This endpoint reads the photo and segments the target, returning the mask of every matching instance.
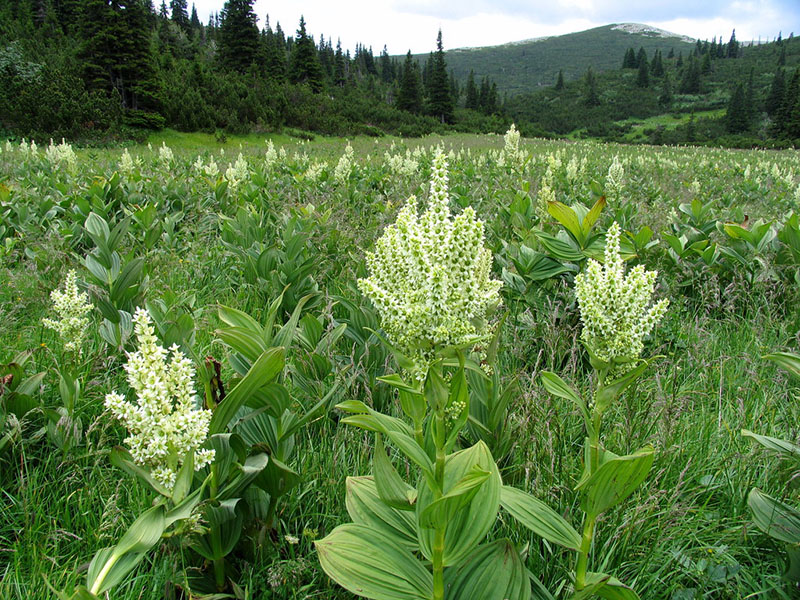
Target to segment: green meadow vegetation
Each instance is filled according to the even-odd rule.
[[[458,134],[417,138],[219,136],[163,130],[128,148],[96,149],[13,140],[0,147],[0,599],[356,598],[439,600],[795,598],[800,580],[800,515],[796,484],[800,404],[800,156],[794,151],[734,150],[521,139],[513,127],[505,136]]]

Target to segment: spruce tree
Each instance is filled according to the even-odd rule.
[[[381,81],[384,83],[391,83],[394,79],[393,65],[386,46],[384,46],[379,58]]]
[[[559,70],[559,71],[555,87],[556,90],[563,90],[565,83],[564,84],[563,70]]]
[[[641,46],[636,57],[636,64],[634,68],[639,68],[642,63],[647,63],[648,61],[647,54],[644,48]]]
[[[641,88],[645,88],[649,87],[649,68],[647,60],[642,60],[639,65],[637,78],[636,85]]]
[[[219,57],[223,66],[244,74],[258,58],[261,46],[260,34],[257,25],[257,19],[252,7],[254,0],[226,0],[221,13],[221,22],[217,37],[219,49]]]
[[[665,73],[663,78],[661,92],[658,99],[659,103],[662,107],[669,108],[673,101],[673,97],[672,86],[670,78],[669,73]]]
[[[188,29],[189,23],[189,16],[187,10],[187,0],[170,0],[170,13],[171,11],[170,19],[180,27],[185,30]]]
[[[195,30],[198,30],[202,28],[198,15],[195,4],[193,2],[192,9],[190,19],[190,27]]]
[[[292,50],[290,76],[292,83],[308,84],[314,93],[322,91],[324,84],[322,70],[317,55],[317,50],[313,40],[307,33],[304,18],[302,15]]]
[[[739,44],[736,39],[735,34],[735,28],[732,32],[730,40],[727,46],[726,54],[728,58],[737,58],[739,51]]]
[[[600,104],[599,94],[598,93],[596,79],[590,66],[587,70],[584,81],[584,88],[585,92],[584,99],[584,103],[588,106],[596,106]]]
[[[624,58],[622,68],[625,69],[633,69],[637,67],[637,61],[635,52],[633,48],[629,47],[626,52]]]
[[[474,71],[470,70],[466,86],[465,95],[465,108],[476,110],[479,108],[479,103],[478,90],[476,84],[475,85]]]
[[[654,54],[650,67],[650,74],[654,77],[658,78],[663,77],[664,73],[664,69],[662,59],[662,55],[660,50],[657,50]]]
[[[770,117],[774,117],[781,106],[785,93],[785,75],[783,69],[778,69],[775,74],[770,89],[770,91],[765,102],[765,110]]]
[[[334,78],[333,76],[334,85],[340,87],[344,87],[346,83],[346,69],[345,58],[341,46],[341,40],[338,38],[334,60]]]
[[[747,108],[745,104],[745,95],[744,88],[740,82],[736,87],[729,101],[725,118],[726,128],[728,132],[736,134],[741,133],[747,130],[749,125],[747,113]]]
[[[419,114],[422,110],[422,87],[418,64],[414,60],[409,49],[402,71],[402,75],[400,87],[397,98],[397,108],[416,114]]]
[[[448,123],[453,121],[453,101],[451,96],[448,78],[444,51],[443,47],[441,30],[439,30],[437,38],[437,49],[434,55],[428,86],[429,95],[428,102],[428,112],[443,123]]]

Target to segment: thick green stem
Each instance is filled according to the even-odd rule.
[[[266,517],[266,522],[265,526],[268,531],[273,528],[273,523],[277,505],[277,497],[273,496],[270,496],[270,500]]]
[[[578,554],[575,585],[576,591],[582,590],[586,585],[586,576],[588,561],[588,556],[591,549],[592,540],[596,521],[595,517],[587,515],[584,524],[581,545]]]
[[[432,550],[433,582],[433,600],[444,600],[444,574],[443,555],[445,543],[445,532],[446,524],[436,524],[434,543]],[[444,490],[445,450],[438,436],[434,436],[436,438],[436,451],[435,478],[438,486],[438,490],[434,490],[434,500],[438,500],[442,495]],[[435,417],[437,424],[442,431],[444,430],[444,417],[441,410]]]

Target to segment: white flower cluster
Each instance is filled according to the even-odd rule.
[[[119,167],[120,172],[127,174],[131,173],[136,169],[136,165],[132,157],[127,148],[125,148],[120,158]]]
[[[520,169],[524,166],[526,158],[526,152],[519,149],[520,135],[513,122],[504,136],[505,144],[503,151],[498,160],[500,166],[507,166],[513,169]]]
[[[62,142],[56,146],[50,138],[50,143],[45,152],[45,156],[47,160],[52,166],[57,167],[64,168],[72,173],[77,167],[77,157],[71,145],[62,138]]]
[[[489,310],[500,303],[499,292],[502,282],[490,279],[491,253],[484,246],[484,226],[470,206],[452,219],[449,208],[447,162],[444,154],[440,151],[433,160],[429,204],[426,211],[418,216],[416,198],[412,196],[398,215],[396,222],[386,228],[374,251],[366,256],[370,277],[358,281],[359,289],[370,298],[380,312],[383,328],[392,343],[414,363],[413,375],[421,379],[438,352],[448,347],[485,342],[492,336],[492,330],[487,321]]]
[[[204,164],[202,157],[198,156],[193,166],[196,172],[209,178],[215,180],[219,172],[219,168],[212,155],[209,159],[208,164]]]
[[[193,379],[194,371],[191,360],[185,357],[175,345],[168,350],[158,344],[148,311],[137,307],[133,320],[139,345],[138,350],[128,354],[128,361],[125,367],[129,384],[137,396],[136,404],[128,402],[117,392],[106,394],[105,405],[114,416],[125,424],[131,434],[125,441],[136,464],[150,468],[153,478],[169,490],[174,486],[177,473],[187,456],[194,454],[194,465],[197,470],[210,463],[214,457],[214,450],[200,449],[207,437],[212,412],[197,408]],[[173,356],[167,363],[168,351]]]
[[[606,192],[608,197],[615,199],[619,199],[623,191],[625,182],[624,177],[625,175],[623,166],[619,160],[618,156],[615,155],[611,165],[609,166],[606,182]]]
[[[413,158],[410,152],[407,149],[405,156],[398,154],[391,154],[387,151],[384,155],[386,165],[393,175],[401,177],[411,177],[417,174],[419,167],[418,161]]]
[[[323,161],[313,161],[306,170],[304,174],[304,178],[310,181],[314,182],[318,182],[321,178],[324,172],[327,167],[327,163]]]
[[[162,141],[162,145],[159,149],[159,161],[163,169],[167,169],[172,162],[174,157],[171,149]]]
[[[267,144],[267,150],[265,154],[264,165],[267,170],[272,169],[278,160],[278,156],[273,143],[270,139]]]
[[[576,276],[576,291],[583,327],[581,338],[593,354],[601,360],[612,364],[612,374],[621,375],[628,371],[643,350],[643,339],[663,316],[669,304],[668,299],[661,299],[650,307],[657,271],[646,271],[643,265],[637,265],[626,275],[620,252],[620,227],[615,221],[607,232],[604,265],[590,259],[584,272]]]
[[[93,308],[86,293],[78,292],[76,271],[72,270],[67,274],[63,292],[57,289],[52,291],[50,296],[53,302],[53,307],[58,316],[58,320],[46,318],[42,321],[44,326],[57,332],[63,341],[65,350],[71,352],[80,352],[89,322],[87,315]]]
[[[247,181],[249,177],[249,171],[248,164],[241,153],[239,153],[236,161],[226,169],[225,178],[228,182],[229,188],[234,191],[243,183]]]
[[[352,147],[348,141],[348,143],[343,154],[340,158],[334,170],[333,176],[335,181],[339,184],[343,184],[349,179],[353,169],[353,162],[354,152]]]

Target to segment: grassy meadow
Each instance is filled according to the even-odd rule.
[[[753,487],[796,505],[792,468],[740,435],[742,429],[798,441],[799,384],[762,355],[800,349],[800,247],[792,247],[800,203],[800,154],[794,151],[738,151],[685,147],[627,147],[585,142],[522,140],[515,151],[499,136],[458,135],[417,139],[247,137],[218,140],[211,136],[167,132],[152,136],[149,145],[102,149],[0,143],[0,366],[21,361],[25,379],[40,373],[28,390],[29,410],[13,409],[0,394],[0,451],[0,599],[42,599],[85,582],[88,563],[99,549],[114,545],[137,516],[152,505],[155,493],[110,460],[128,434],[104,407],[104,397],[114,389],[131,398],[125,377],[126,352],[135,349],[128,316],[139,306],[149,308],[163,345],[177,344],[197,365],[200,396],[211,356],[220,364],[220,381],[229,382],[237,375],[219,306],[237,309],[264,325],[274,301],[276,324],[291,334],[281,381],[290,396],[288,409],[302,415],[326,397],[326,404],[282,447],[280,456],[298,480],[276,503],[274,517],[251,509],[227,561],[230,580],[217,597],[354,599],[321,570],[314,544],[347,519],[345,478],[372,474],[373,434],[342,424],[337,403],[357,399],[387,414],[402,415],[397,397],[375,377],[401,371],[372,331],[381,328],[377,311],[355,286],[366,273],[365,255],[412,194],[425,204],[434,149],[441,146],[448,155],[450,204],[456,213],[471,205],[483,221],[495,278],[503,280],[500,334],[494,374],[511,398],[494,437],[503,481],[545,501],[575,526],[585,429],[577,407],[545,391],[541,371],[553,371],[584,394],[593,388],[573,286],[588,258],[602,258],[603,234],[615,220],[623,227],[623,251],[630,262],[658,271],[656,296],[670,299],[669,311],[646,342],[647,356],[657,356],[643,378],[608,410],[603,444],[622,455],[648,444],[656,450],[653,467],[633,495],[601,517],[589,560],[594,569],[612,573],[648,600],[795,598],[799,588],[785,579],[786,549],[754,526],[746,498]],[[189,599],[187,577],[207,578],[212,564],[195,549],[189,535],[163,538],[107,597],[122,600]],[[502,512],[494,530],[521,550],[526,566],[556,598],[569,598],[574,554],[543,540]],[[66,351],[63,340],[41,320],[54,315],[50,296],[72,269],[94,305],[80,355]],[[594,244],[582,247],[548,210],[545,199],[588,208],[604,197]],[[409,462],[393,450],[394,462],[402,475],[412,473]],[[66,368],[79,386],[74,392],[59,383]],[[475,443],[475,430],[466,428],[459,444]]]

